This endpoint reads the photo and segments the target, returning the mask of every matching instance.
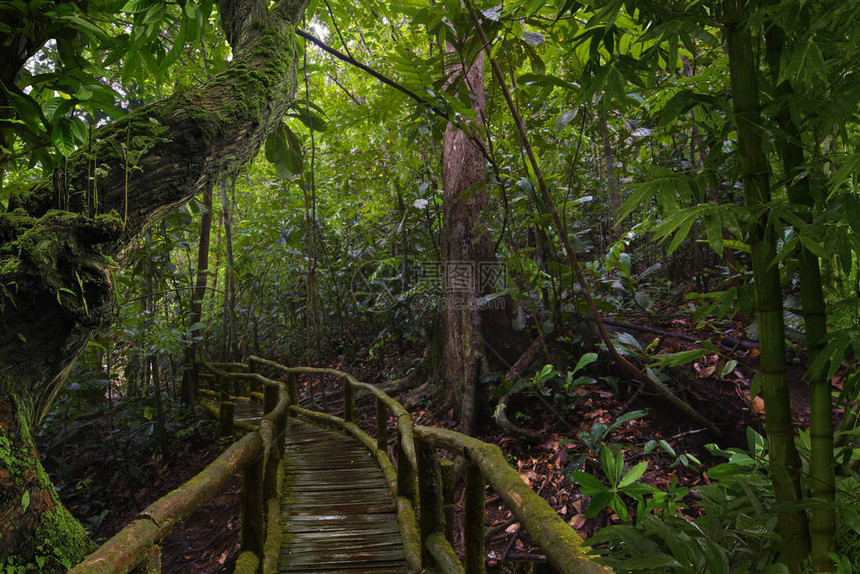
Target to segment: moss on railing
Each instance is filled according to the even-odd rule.
[[[413,426],[408,412],[387,394],[338,370],[286,366],[252,356],[247,363],[199,364],[209,371],[216,390],[200,389],[214,403],[220,399],[232,411],[231,392],[242,386],[262,401],[265,414],[259,425],[230,419],[230,426],[249,431],[244,437],[228,446],[224,453],[197,476],[148,507],[138,517],[71,571],[75,574],[123,573],[143,562],[156,568],[160,560],[159,543],[181,519],[213,497],[240,469],[244,474],[241,500],[243,549],[235,571],[276,573],[281,544],[280,491],[284,469],[284,436],[289,413],[320,425],[337,427],[354,437],[374,455],[394,497],[407,564],[414,570],[433,565],[445,573],[484,573],[484,480],[494,489],[544,553],[552,566],[562,574],[611,572],[590,559],[578,534],[537,494],[530,489],[507,463],[498,447],[456,432],[426,426]],[[464,535],[467,548],[464,568],[445,535],[452,514],[445,512],[444,486],[435,449],[442,449],[466,458],[465,513]],[[343,418],[298,407],[297,375],[335,376],[343,383],[344,399]],[[377,437],[371,437],[354,423],[356,395],[360,390],[375,397]],[[397,469],[388,455],[388,420],[395,417],[398,440]],[[287,374],[287,383],[269,380],[257,372],[262,365]],[[203,401],[204,405],[218,416],[220,409]],[[416,516],[419,493],[422,513]]]
[[[160,543],[176,525],[192,512],[213,498],[240,470],[244,474],[240,506],[242,514],[242,539],[243,551],[237,563],[237,572],[257,572],[266,544],[266,527],[263,522],[263,503],[266,495],[265,486],[278,480],[266,480],[266,473],[278,472],[278,465],[268,464],[272,460],[280,460],[279,452],[283,450],[283,431],[286,427],[289,403],[289,395],[285,384],[250,373],[251,380],[265,386],[277,389],[277,402],[263,417],[259,426],[237,421],[231,426],[244,427],[250,431],[240,439],[228,445],[222,454],[192,479],[150,505],[118,533],[71,570],[72,574],[122,574],[139,565],[147,571],[160,571]],[[213,374],[222,396],[228,379],[247,380],[248,374],[227,373],[212,365],[203,363]],[[230,369],[248,367],[243,364],[229,364]]]

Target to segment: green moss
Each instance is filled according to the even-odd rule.
[[[25,417],[26,406],[12,396],[12,403],[17,408],[15,417],[17,429],[1,428],[0,433],[8,447],[2,450],[0,463],[9,473],[13,488],[8,489],[14,497],[21,496],[22,516],[17,520],[26,525],[28,516],[35,517],[36,524],[0,555],[0,561],[13,557],[17,565],[44,563],[43,572],[64,572],[94,549],[94,545],[81,525],[61,503],[49,477],[37,457],[30,430]]]

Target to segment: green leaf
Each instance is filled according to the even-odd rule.
[[[21,500],[21,504],[23,508],[22,512],[26,512],[29,507],[30,503],[30,494],[28,490],[25,490],[25,491],[22,496]]]
[[[131,13],[135,13],[142,12],[147,10],[151,7],[159,2],[159,0],[129,0],[129,2],[122,8],[121,12]]]
[[[569,473],[570,478],[571,478],[580,484],[580,489],[583,494],[591,496],[611,490],[610,488],[592,475],[585,472],[578,471]]]
[[[705,349],[695,349],[693,350],[676,352],[676,353],[661,354],[654,357],[654,361],[650,366],[658,368],[675,367],[692,363],[710,352]]]
[[[265,157],[275,168],[277,175],[283,179],[288,179],[302,172],[301,146],[297,138],[286,124],[282,123],[280,127],[273,132],[266,141],[265,148]]]
[[[526,18],[530,18],[535,14],[546,4],[547,0],[532,0],[526,12]]]
[[[607,490],[593,496],[584,514],[585,514],[586,519],[594,518],[602,510],[610,506],[614,498],[613,492]]]
[[[666,126],[673,122],[678,116],[692,108],[695,103],[692,90],[686,89],[674,95],[665,105],[657,125],[658,128]]]
[[[597,361],[598,357],[596,353],[591,352],[585,354],[581,356],[576,366],[573,371],[573,373],[576,373],[588,366],[588,365]]]
[[[752,399],[759,395],[761,388],[761,379],[759,373],[755,373],[750,385],[750,398]]]
[[[54,146],[61,155],[68,158],[75,150],[75,139],[69,122],[62,120],[54,124],[51,134],[51,140]]]
[[[611,445],[605,445],[601,451],[600,458],[602,467],[610,483],[613,487],[617,487],[623,471],[623,455],[619,448]]]
[[[721,377],[725,377],[732,373],[736,368],[738,363],[736,359],[732,359],[727,361],[721,371]]]
[[[45,132],[47,123],[42,114],[41,108],[37,102],[28,95],[20,91],[7,89],[4,83],[0,82],[0,87],[20,118],[30,130],[36,132],[40,131]]]
[[[299,120],[308,128],[318,132],[324,132],[327,128],[327,122],[318,114],[304,106],[297,106],[293,107],[298,111],[294,114],[289,115]]]
[[[703,216],[703,220],[709,244],[719,257],[723,257],[724,250],[722,224],[721,214],[719,206],[709,206]]]
[[[627,474],[622,478],[618,485],[619,490],[621,490],[625,487],[639,480],[647,469],[648,463],[643,461],[639,463],[629,470]]]

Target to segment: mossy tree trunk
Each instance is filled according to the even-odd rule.
[[[0,562],[11,555],[26,563],[43,554],[74,561],[89,549],[83,531],[62,507],[41,467],[29,431],[45,416],[66,375],[94,331],[111,323],[114,305],[110,268],[127,254],[142,231],[215,181],[235,171],[254,156],[263,141],[281,120],[295,93],[297,61],[293,29],[305,10],[305,0],[283,0],[269,12],[264,0],[221,0],[221,25],[233,48],[233,62],[204,86],[138,109],[94,134],[93,145],[71,155],[64,170],[11,201],[8,212],[0,214],[0,417],[0,535]],[[108,173],[99,183],[98,216],[87,215],[87,151],[108,167]],[[52,558],[47,565],[58,570],[65,566]],[[71,211],[56,210],[62,201]]]
[[[460,409],[464,432],[470,433],[474,420],[474,397],[484,350],[480,334],[480,316],[476,307],[480,291],[478,264],[492,255],[492,242],[479,220],[488,202],[483,158],[477,146],[464,131],[450,124],[445,133],[443,143],[443,224],[441,236],[443,265],[442,332],[443,340],[441,368],[447,398]],[[473,107],[480,117],[484,107],[484,86],[483,57],[479,58],[469,69],[459,68],[451,79],[471,94]],[[449,46],[449,55],[454,50]]]
[[[471,138],[480,134],[481,125],[476,125],[474,133],[469,134],[449,123],[443,139],[443,226],[441,235],[443,267],[442,328],[442,345],[439,366],[444,384],[446,400],[460,411],[461,430],[469,435],[479,426],[480,379],[488,364],[502,358],[511,320],[509,309],[495,307],[481,308],[479,298],[491,292],[494,275],[500,272],[484,216],[488,200],[484,157],[478,143]],[[481,123],[484,114],[485,100],[483,53],[479,53],[472,65],[462,61],[452,71],[451,82],[458,84],[458,90],[467,90],[471,97],[472,107]]]

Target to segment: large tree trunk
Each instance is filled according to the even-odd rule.
[[[502,309],[479,309],[478,299],[492,289],[490,278],[498,269],[484,215],[488,201],[484,158],[477,144],[464,132],[449,124],[443,141],[443,215],[442,244],[443,274],[441,371],[447,401],[460,411],[461,427],[467,434],[475,430],[479,397],[478,390],[481,374],[488,361],[504,357],[505,331],[510,324],[509,313]],[[467,72],[461,89],[470,89],[473,109],[480,120],[484,109],[484,57],[480,53]],[[462,80],[462,76],[455,76],[454,81]]]
[[[284,0],[270,12],[263,0],[221,1],[222,26],[233,47],[233,62],[204,86],[136,110],[97,132],[91,146],[71,155],[64,170],[11,201],[9,212],[0,215],[0,442],[0,453],[11,452],[13,457],[0,457],[0,515],[2,519],[0,560],[13,555],[26,562],[41,554],[75,561],[88,550],[83,533],[60,505],[39,463],[29,432],[48,411],[69,370],[94,331],[111,323],[114,306],[112,281],[109,269],[129,251],[139,233],[206,187],[250,160],[283,116],[295,93],[297,60],[294,27],[307,5],[301,0]],[[88,150],[108,166],[108,174],[99,181],[99,214],[92,219],[85,213],[87,184]],[[54,210],[69,200],[71,212]],[[59,561],[50,559],[49,566],[61,568]]]
[[[461,411],[461,424],[463,431],[469,433],[474,421],[474,395],[479,376],[480,362],[484,351],[480,333],[480,316],[475,305],[480,294],[478,263],[492,259],[492,242],[480,220],[487,203],[486,179],[483,159],[478,148],[466,133],[449,124],[443,140],[443,216],[442,239],[443,277],[442,322],[442,350],[441,371],[447,400]],[[471,91],[473,108],[480,114],[484,107],[484,81],[483,56],[481,54],[465,75],[454,78],[463,82],[463,88]]]

